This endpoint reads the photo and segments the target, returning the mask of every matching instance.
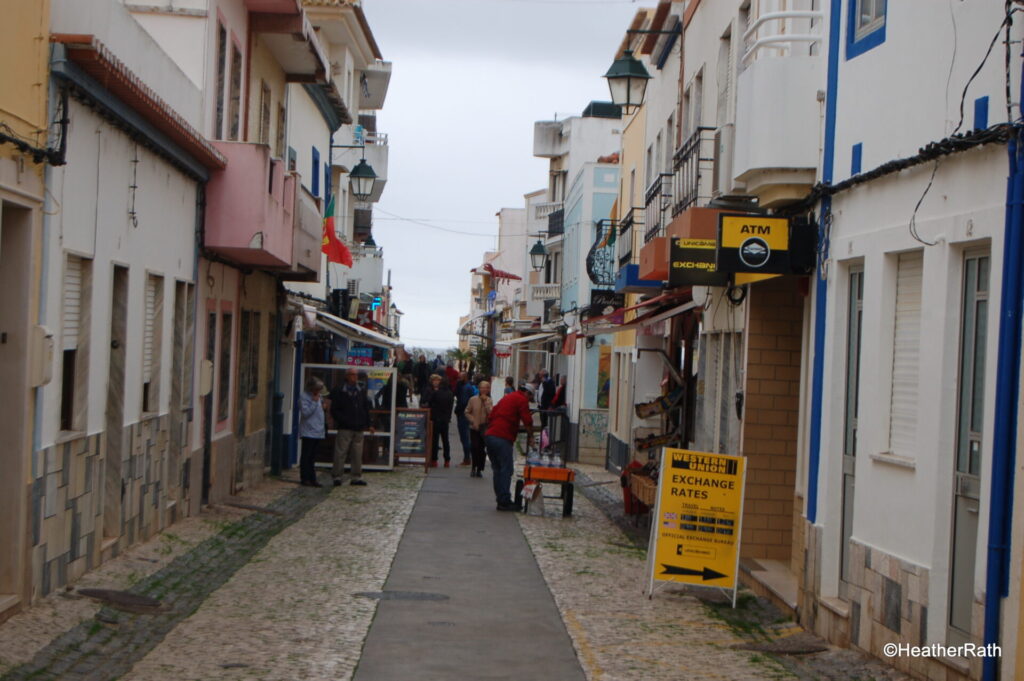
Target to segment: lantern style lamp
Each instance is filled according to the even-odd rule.
[[[547,257],[547,251],[542,241],[538,239],[538,240],[529,251],[532,269],[538,272],[544,268]]]
[[[352,170],[349,175],[351,192],[355,199],[361,201],[367,201],[371,195],[377,175],[368,163],[363,158]]]
[[[651,77],[644,64],[633,56],[632,50],[625,50],[622,56],[615,60],[612,65],[604,76],[608,81],[611,97],[614,104],[620,106],[626,114],[633,113],[643,102],[647,82]]]

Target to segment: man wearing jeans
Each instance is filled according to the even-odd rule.
[[[513,503],[510,491],[514,462],[513,447],[518,431],[520,421],[526,429],[528,443],[532,442],[533,434],[532,415],[529,410],[528,387],[524,384],[520,384],[519,389],[504,396],[492,409],[490,415],[490,423],[485,436],[488,455],[491,461],[493,473],[493,482],[498,511],[519,511],[521,506]]]
[[[359,374],[355,368],[347,368],[345,375],[345,383],[332,389],[330,393],[330,410],[336,429],[332,474],[334,486],[340,485],[346,458],[351,466],[351,485],[366,485],[361,476],[363,449],[363,431],[367,429],[373,434],[369,412],[372,407],[367,395],[365,387],[359,384]]]

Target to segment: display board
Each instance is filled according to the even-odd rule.
[[[651,525],[651,540],[648,554],[649,594],[653,594],[654,581],[671,582],[733,590],[733,603],[738,585],[738,566],[745,477],[745,457],[669,448],[663,450],[660,470],[656,508]]]
[[[395,441],[395,453],[396,459],[417,459],[422,458],[429,460],[431,445],[431,422],[429,417],[430,409],[401,408],[396,410]]]

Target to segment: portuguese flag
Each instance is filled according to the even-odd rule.
[[[352,267],[353,263],[351,252],[340,240],[335,232],[334,223],[334,216],[335,208],[334,197],[332,196],[324,215],[323,224],[322,252],[326,254],[329,262],[337,263]]]

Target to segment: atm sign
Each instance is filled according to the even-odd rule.
[[[719,230],[718,249],[716,256],[717,269],[722,272],[739,273],[786,273],[789,269],[789,220],[782,218],[773,218],[750,215],[720,215],[719,220]]]

